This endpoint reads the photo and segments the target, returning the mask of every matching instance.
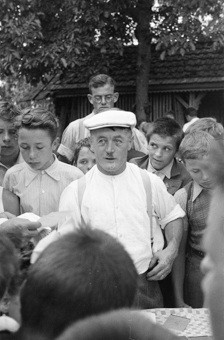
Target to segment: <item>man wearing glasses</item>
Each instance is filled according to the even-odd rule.
[[[103,74],[99,74],[91,78],[89,84],[89,88],[90,94],[88,94],[88,98],[89,102],[93,105],[93,112],[89,115],[81,119],[78,119],[70,123],[63,133],[61,143],[57,151],[59,160],[68,163],[72,163],[74,156],[74,152],[76,144],[83,138],[89,137],[89,132],[84,126],[83,122],[94,115],[99,113],[102,111],[113,108],[119,97],[119,93],[115,91],[115,83],[114,79],[107,75]],[[134,135],[134,140],[133,149],[140,152],[145,154],[148,153],[147,142],[144,136],[135,128]]]

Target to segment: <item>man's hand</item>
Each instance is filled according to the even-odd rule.
[[[17,247],[19,247],[19,243],[25,243],[30,239],[37,236],[39,234],[38,233],[37,229],[40,228],[41,224],[40,222],[32,222],[27,219],[25,219],[16,217],[8,220],[4,222],[0,225],[0,232],[2,232],[6,234],[14,243]]]
[[[159,251],[155,253],[154,254],[149,266],[149,271],[146,276],[149,281],[153,280],[154,281],[162,280],[171,272],[172,266],[176,256],[176,253],[173,253],[169,248],[165,248],[164,250]]]

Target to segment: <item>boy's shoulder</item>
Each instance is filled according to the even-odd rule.
[[[83,172],[78,168],[76,166],[65,163],[58,160],[58,171],[63,171],[63,173],[67,173],[73,175],[74,175],[78,178],[83,176]]]
[[[26,164],[25,162],[21,162],[23,163],[16,164],[7,170],[6,174],[8,175],[6,176],[18,173],[22,171],[26,168]]]
[[[175,158],[174,157],[173,167],[172,165],[171,174],[171,178],[176,177],[174,176],[179,176],[179,178],[183,181],[183,185],[181,186],[184,186],[191,181],[191,177],[189,173],[186,169],[185,165],[180,161]]]

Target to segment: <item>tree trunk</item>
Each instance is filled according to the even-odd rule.
[[[138,40],[138,51],[137,64],[136,87],[136,114],[138,122],[145,121],[147,115],[149,120],[150,117],[150,105],[148,97],[149,78],[149,74],[151,58],[151,38],[150,25],[152,13],[151,9],[153,4],[153,0],[139,0],[138,5],[139,10],[138,23],[136,30],[136,36]]]

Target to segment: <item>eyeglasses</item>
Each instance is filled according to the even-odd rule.
[[[107,103],[109,103],[113,100],[114,96],[113,94],[108,94],[110,95],[98,96],[93,96],[93,100],[97,103],[99,104],[102,103],[103,97],[105,101]]]

